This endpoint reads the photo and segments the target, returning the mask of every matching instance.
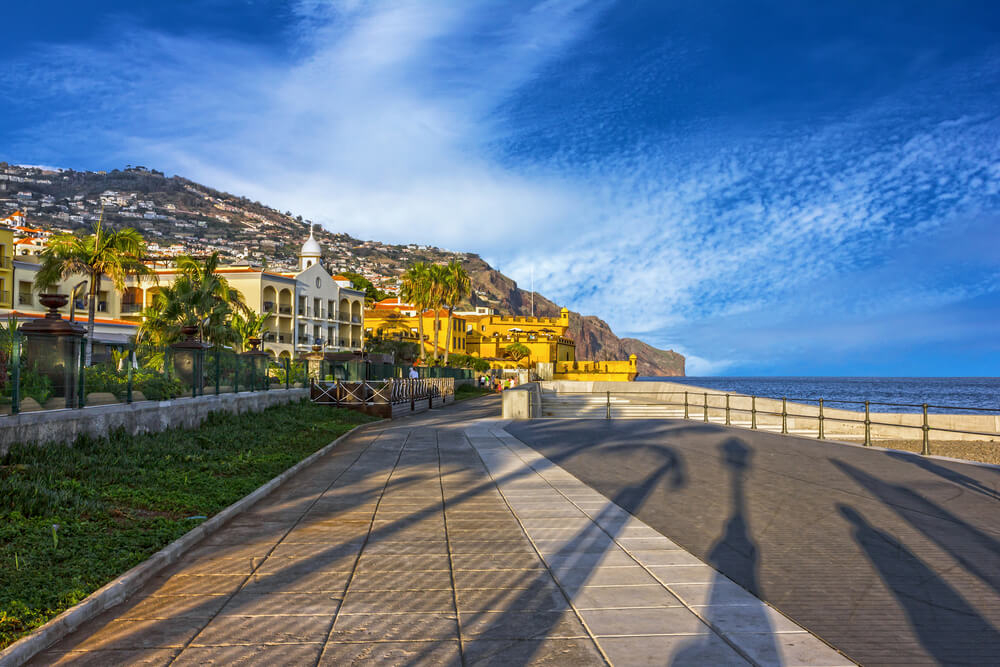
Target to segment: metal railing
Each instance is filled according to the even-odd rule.
[[[954,413],[936,411],[961,411],[959,416],[984,415],[1000,418],[1000,408],[982,408],[924,403],[920,404],[802,397],[780,397],[726,393],[682,391],[648,393],[603,391],[605,392],[555,392],[556,396],[580,396],[599,397],[604,400],[589,403],[592,408],[601,403],[605,419],[614,419],[616,408],[633,407],[671,407],[688,419],[739,427],[745,426],[747,422],[738,423],[733,421],[734,415],[749,416],[749,430],[775,431],[790,435],[789,419],[815,421],[815,437],[820,440],[828,439],[829,423],[858,425],[864,446],[873,446],[873,427],[919,431],[922,455],[930,455],[930,432],[938,432],[1000,440],[1000,431],[961,429],[931,424],[934,416],[954,416]],[[917,423],[880,421],[878,414],[900,414],[883,411],[872,411],[872,407],[905,408]],[[780,402],[780,409],[763,409],[758,406],[758,401]],[[790,400],[793,407],[805,408],[815,403],[816,413],[789,411]],[[775,417],[775,423],[766,428],[761,424],[761,417]],[[748,407],[738,407],[733,403],[738,401],[742,403],[749,401]],[[856,413],[841,406],[858,406]],[[662,398],[683,396],[683,401]],[[709,398],[721,399],[714,405],[710,404]],[[649,400],[649,396],[656,396],[658,400]],[[854,435],[841,433],[838,437]],[[830,409],[838,411],[831,415]],[[860,415],[855,417],[846,414]]]
[[[278,313],[282,315],[292,315],[292,307],[287,305],[282,305],[278,307]]]
[[[306,386],[308,369],[287,359],[275,360],[259,354],[235,352],[228,348],[136,347],[132,345],[105,346],[94,350],[92,364],[88,367],[84,363],[87,340],[85,336],[67,347],[60,347],[54,352],[51,345],[31,340],[34,335],[14,331],[0,363],[0,423],[6,415],[62,409],[77,409],[92,405],[125,404],[147,400],[157,401],[189,396],[194,397],[213,394],[265,391],[280,387]]]
[[[344,407],[384,404],[393,405],[405,403],[413,403],[419,400],[426,400],[453,395],[455,382],[453,378],[425,378],[421,379],[393,378],[382,380],[344,381],[310,381],[310,398],[314,403]]]
[[[141,303],[126,303],[124,302],[120,304],[120,312],[124,314],[129,313],[133,313],[141,311],[143,307]]]

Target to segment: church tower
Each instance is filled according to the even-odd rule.
[[[322,248],[314,237],[312,225],[310,225],[310,233],[309,237],[305,242],[302,247],[299,254],[299,271],[301,272],[315,264],[319,264],[322,253]]]

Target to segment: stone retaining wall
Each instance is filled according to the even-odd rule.
[[[160,401],[146,401],[124,404],[95,405],[77,409],[47,410],[0,417],[0,456],[4,455],[13,443],[70,443],[80,435],[102,436],[116,429],[122,429],[131,434],[157,432],[177,427],[194,428],[201,424],[209,414],[216,412],[240,413],[260,411],[270,406],[308,399],[308,389],[300,388],[189,397]]]

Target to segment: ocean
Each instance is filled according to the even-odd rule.
[[[815,399],[823,398],[830,408],[858,409],[857,405],[838,404],[834,401],[872,401],[872,412],[918,412],[921,408],[884,405],[878,403],[942,406],[949,409],[934,409],[934,412],[966,413],[975,411],[963,408],[984,408],[1000,412],[1000,378],[979,377],[931,378],[904,377],[900,378],[878,377],[639,377],[636,381],[669,381],[703,387],[721,392],[729,392],[777,398],[786,397],[790,400]]]

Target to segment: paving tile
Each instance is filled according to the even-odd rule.
[[[538,569],[532,570],[456,570],[454,574],[456,588],[461,589],[486,588],[503,588],[507,589],[520,588],[525,588],[537,585],[555,585],[552,577],[547,571]]]
[[[135,649],[130,650],[102,650],[67,652],[48,651],[40,653],[27,665],[37,665],[62,666],[69,665],[76,667],[123,667],[135,665],[141,665],[145,667],[164,667],[170,664],[179,653],[180,649]]]
[[[228,600],[221,613],[227,615],[253,616],[280,615],[326,615],[332,617],[337,611],[344,596],[338,593],[279,593],[257,594],[240,592]]]
[[[455,592],[458,602],[458,607],[461,612],[496,611],[516,610],[521,611],[566,611],[571,607],[562,592],[553,585],[537,585],[524,589],[462,589]]]
[[[642,585],[644,586],[600,587],[592,587],[586,586],[570,592],[574,605],[579,609],[613,609],[655,607],[673,607],[682,606],[680,601],[660,585]]]
[[[544,563],[535,553],[507,553],[505,554],[452,554],[452,561],[455,570],[482,570],[513,569],[517,570],[526,569],[544,569]]]
[[[201,596],[197,595],[182,595],[178,596],[144,596],[127,601],[116,610],[118,619],[129,620],[179,618],[202,618],[207,619],[213,617],[230,599],[228,595]]]
[[[668,665],[680,667],[703,667],[707,665],[714,667],[744,667],[750,664],[715,634],[698,635],[650,636],[641,638],[629,637],[618,637],[600,638],[598,642],[609,658],[612,664],[634,666],[657,666]]]
[[[161,582],[152,583],[147,589],[153,595],[229,595],[239,588],[248,577],[241,575],[175,575]]]
[[[597,551],[573,553],[559,552],[542,554],[545,561],[551,568],[560,569],[579,567],[618,566],[636,566],[636,561],[625,552],[615,547],[604,551]]]
[[[452,554],[491,554],[514,553],[534,553],[533,545],[525,539],[520,540],[492,541],[470,540],[451,540],[450,545]]]
[[[784,667],[847,667],[856,664],[809,633],[742,633],[728,635],[729,639],[760,665],[780,665]]]
[[[723,580],[720,579],[707,584],[674,584],[669,586],[672,591],[689,605],[746,605],[757,606],[761,604],[758,599],[741,587],[727,579]]]
[[[395,613],[418,612],[455,612],[454,593],[450,590],[433,590],[431,591],[407,591],[387,596],[383,591],[347,592],[340,615],[359,613]]]
[[[802,628],[786,617],[758,600],[757,604],[697,606],[693,608],[723,633],[746,633],[769,632],[773,633],[794,632],[803,632]]]
[[[292,644],[284,643],[275,645],[245,645],[229,646],[189,647],[180,654],[174,665],[214,665],[227,666],[232,665],[269,667],[273,665],[279,667],[315,664],[323,647],[322,643],[300,644]]]
[[[675,549],[666,549],[654,551],[644,550],[628,551],[638,562],[647,567],[668,566],[689,566],[706,567],[705,563],[696,557],[686,551]]]
[[[557,638],[584,638],[589,636],[577,617],[572,611],[524,611],[512,609],[504,612],[460,612],[463,637],[480,637],[492,639],[534,639]]]
[[[253,645],[262,644],[296,644],[325,641],[333,619],[332,615],[312,616],[291,616],[287,615],[265,616],[244,616],[220,614],[207,625],[191,642],[192,646]]]
[[[458,641],[439,641],[408,642],[330,643],[326,645],[319,663],[320,667],[329,667],[345,665],[378,665],[395,666],[406,665],[434,667],[461,667],[462,661]]]
[[[342,558],[354,557],[361,552],[364,542],[360,540],[352,543],[324,544],[298,543],[294,544],[281,542],[275,547],[269,558],[307,558],[335,560]]]
[[[273,548],[273,544],[258,544],[254,543],[246,544],[208,545],[202,543],[185,555],[184,561],[199,561],[206,558],[216,559],[265,558]]]
[[[248,575],[265,559],[261,558],[238,557],[240,558],[202,558],[195,560],[189,560],[185,558],[170,569],[163,571],[163,575],[182,573],[188,575],[218,575],[222,574],[239,575]]]
[[[656,580],[642,568],[636,565],[619,567],[611,566],[604,566],[593,568],[552,568],[553,575],[562,586],[570,588],[578,588],[585,585],[590,586],[623,586],[656,584]]]
[[[376,541],[367,544],[364,550],[364,554],[388,554],[409,555],[432,554],[448,554],[448,544],[444,541],[421,541],[411,542],[389,541]]]
[[[302,576],[318,572],[349,572],[353,571],[357,558],[356,554],[341,555],[335,557],[328,553],[320,552],[311,557],[297,557],[289,558],[273,556],[265,560],[255,572],[256,575],[281,574]]]
[[[680,584],[707,584],[717,581],[729,581],[716,570],[706,565],[687,566],[679,565],[669,566],[648,566],[649,571],[665,585]]]
[[[390,571],[407,571],[450,570],[450,560],[447,555],[439,554],[427,554],[410,556],[402,555],[385,555],[366,553],[359,562],[357,569],[358,573],[377,571],[383,572]]]
[[[484,639],[477,638],[465,643],[465,661],[466,665],[508,667],[515,665],[576,665],[587,667],[606,664],[593,641],[589,639],[549,639],[528,641]]]
[[[61,650],[109,650],[165,648],[180,648],[189,642],[205,625],[205,620],[200,618],[173,618],[171,619],[139,620],[114,620],[103,625],[90,626],[83,632],[78,632],[70,635],[56,647]]]
[[[411,572],[401,571],[371,571],[355,573],[350,583],[350,591],[394,591],[417,590],[452,589],[451,572],[447,570],[435,570],[433,571],[415,571]]]
[[[247,593],[260,594],[275,592],[341,592],[346,588],[350,573],[346,572],[320,572],[284,571],[270,574],[254,575],[248,580],[242,590]]]
[[[331,642],[358,641],[429,640],[458,639],[457,616],[453,613],[439,613],[435,612],[421,613],[410,612],[402,614],[340,614],[330,637]]]
[[[711,630],[686,607],[672,606],[673,607],[583,610],[580,613],[592,633],[596,636],[615,636],[681,634],[703,634]]]
[[[650,538],[636,537],[622,537],[615,539],[622,547],[629,551],[669,550],[677,550],[678,546],[672,541],[664,537],[654,537]]]

